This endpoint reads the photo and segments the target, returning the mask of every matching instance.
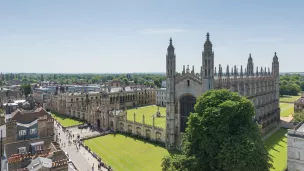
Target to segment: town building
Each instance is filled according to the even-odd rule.
[[[166,98],[167,97],[166,94],[167,96],[166,89],[167,88],[159,88],[161,89],[157,89],[155,90],[156,94],[156,105],[161,106],[166,106],[166,101],[167,103]]]
[[[288,155],[287,162],[288,171],[300,171],[304,170],[304,125],[302,121],[301,123],[296,126],[295,129],[289,129],[287,135],[287,151]]]
[[[218,66],[218,71],[214,65],[215,56],[210,39],[209,33],[207,33],[207,37],[202,54],[202,64],[201,68],[197,70],[198,74],[194,71],[194,65],[191,70],[188,65],[186,69],[184,65],[182,72],[178,73],[176,69],[176,56],[174,47],[171,39],[167,49],[166,62],[166,74],[167,78],[166,83],[167,98],[166,111],[166,142],[167,146],[179,148],[181,144],[182,133],[185,131],[189,114],[194,111],[194,106],[196,102],[196,98],[205,92],[212,89],[220,89],[225,88],[244,96],[251,100],[254,105],[256,114],[254,120],[262,126],[262,134],[276,125],[280,120],[279,95],[279,62],[276,52],[274,55],[272,62],[272,70],[264,68],[257,68],[254,73],[254,65],[252,56],[249,54],[247,65],[244,72],[242,65],[238,70],[236,66],[230,68],[227,64],[226,71],[225,73],[221,65]]]
[[[98,121],[99,116],[95,114],[102,111],[102,112],[107,113],[112,110],[119,108],[120,109],[125,109],[137,107],[139,106],[154,105],[156,104],[156,99],[155,90],[150,88],[117,87],[111,88],[106,88],[102,91],[98,92],[82,92],[72,93],[65,91],[67,90],[61,91],[61,87],[57,88],[57,92],[50,96],[48,100],[47,109],[57,113],[66,115],[87,121],[91,124],[96,126],[96,127],[100,128],[100,124]]]
[[[5,128],[5,137],[3,140],[3,149],[2,166],[1,170],[10,171],[17,171],[18,169],[29,170],[53,170],[55,171],[68,170],[68,159],[64,152],[60,149],[59,145],[54,140],[54,120],[51,115],[42,108],[38,108],[34,110],[25,110],[19,109],[15,110],[12,114],[3,116],[1,118],[1,123]]]
[[[20,88],[14,88],[12,87],[8,88],[0,87],[0,106],[1,108],[1,104],[6,103],[10,100],[20,100],[24,99],[24,97],[21,91],[20,92]]]
[[[161,84],[161,88],[166,88],[166,80],[163,80]]]
[[[298,100],[294,102],[294,112],[303,112],[304,110],[304,94],[302,91],[301,96]]]

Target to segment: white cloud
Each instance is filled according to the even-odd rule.
[[[160,34],[175,33],[184,32],[188,30],[180,29],[147,29],[142,31],[139,33],[144,34]]]

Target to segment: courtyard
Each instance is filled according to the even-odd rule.
[[[286,132],[287,134],[287,129],[280,128],[280,129],[269,137],[264,141],[267,149],[273,161],[272,163],[274,168],[271,169],[271,171],[282,171],[287,165],[287,139],[285,136]]]
[[[103,136],[83,141],[85,145],[86,145],[103,160],[106,164],[111,166],[114,170],[135,171],[154,171],[161,170],[161,164],[163,156],[170,155],[167,149],[148,143],[138,140],[122,135],[118,134],[114,135],[113,133],[109,135]]]
[[[58,121],[56,122],[58,122],[64,127],[74,126],[79,125],[84,123],[82,122],[72,118],[66,117],[68,116],[58,114],[53,112],[51,112],[52,117]]]
[[[165,128],[166,122],[166,116],[165,118],[166,113],[166,109],[165,107],[151,106],[143,106],[145,107],[141,107],[130,109],[127,110],[127,119],[131,121],[133,121],[134,115],[135,112],[136,114],[136,122],[142,122],[142,117],[144,113],[145,117],[145,123],[149,125],[152,125],[153,123],[153,116],[155,116],[155,126],[163,128]],[[158,110],[158,107],[161,114],[161,117],[156,117],[156,114]]]
[[[289,96],[285,95],[287,96],[281,96],[280,98],[280,102],[287,103],[293,103],[298,100],[301,96]]]

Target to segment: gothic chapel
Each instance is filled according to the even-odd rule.
[[[199,73],[194,73],[194,65],[190,72],[189,64],[185,70],[185,65],[181,74],[176,71],[176,58],[175,49],[172,43],[172,39],[170,39],[170,43],[167,49],[166,64],[167,89],[166,120],[166,145],[169,147],[180,147],[182,134],[185,130],[189,114],[194,111],[194,106],[196,102],[196,98],[205,92],[211,89],[220,89],[224,88],[232,91],[237,92],[241,95],[246,97],[251,100],[255,107],[256,114],[255,121],[262,125],[262,132],[265,132],[277,124],[280,120],[279,95],[279,61],[276,53],[275,52],[272,62],[272,70],[264,68],[260,68],[256,67],[256,73],[254,70],[253,60],[250,53],[247,65],[243,73],[243,68],[241,65],[240,72],[236,66],[231,67],[231,72],[228,65],[227,65],[225,74],[220,64],[217,71],[214,65],[214,50],[213,52],[209,33],[207,33],[207,38],[204,45],[204,49],[202,53],[202,65]]]

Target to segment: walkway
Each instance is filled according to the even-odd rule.
[[[60,136],[57,136],[62,140],[58,142],[60,144],[61,148],[64,152],[68,153],[69,157],[69,158],[74,164],[79,171],[92,171],[92,166],[94,165],[94,169],[93,171],[98,171],[98,167],[97,167],[99,162],[85,149],[82,147],[80,147],[79,152],[77,149],[75,145],[73,144],[71,144],[71,146],[68,145],[67,130],[65,134],[60,127],[58,129],[55,123],[56,131],[55,129],[57,135],[59,135],[60,132]],[[84,134],[82,135],[87,135],[90,133],[96,134],[94,133],[97,133],[89,130],[90,129],[85,129],[82,131],[77,128],[69,128],[72,130],[72,134],[75,133],[74,135],[74,139],[78,138],[77,137],[77,133],[83,132]],[[107,171],[107,169],[103,168],[102,167],[102,171]],[[62,144],[65,143],[65,144],[63,147]]]

